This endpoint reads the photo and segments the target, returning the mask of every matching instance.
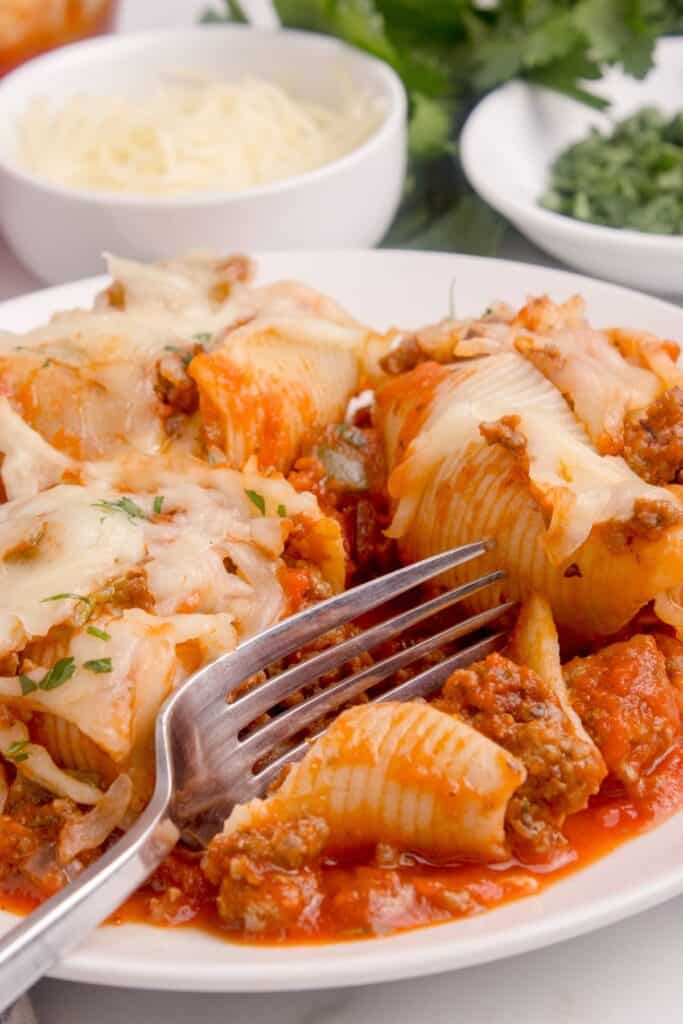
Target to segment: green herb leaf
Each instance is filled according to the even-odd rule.
[[[145,513],[133,500],[126,496],[124,496],[114,501],[110,501],[104,500],[96,503],[92,506],[109,514],[122,513],[126,515],[130,521],[141,520],[146,520],[149,518]]]
[[[193,335],[193,338],[202,344],[207,344],[211,342],[213,335],[209,332],[198,332]]]
[[[87,633],[99,639],[104,641],[108,641],[111,639],[111,635],[107,631],[102,630],[95,626],[87,626]]]
[[[278,504],[277,509],[277,515],[280,517],[287,517],[287,507],[283,504]]]
[[[25,696],[37,690],[39,687],[31,678],[24,674],[20,674],[19,679],[22,695]]]
[[[30,755],[24,751],[30,742],[28,739],[11,743],[7,749],[5,756],[17,763],[27,760]]]
[[[253,490],[246,489],[245,492],[249,499],[264,516],[265,514],[265,499],[261,494]]]
[[[159,495],[154,498],[153,507],[153,511],[155,515],[161,514],[163,505],[165,499],[163,495]]]
[[[69,680],[74,675],[76,668],[73,657],[69,656],[61,659],[49,670],[38,685],[41,690],[47,691],[58,688]]]
[[[99,659],[95,659],[84,662],[83,667],[95,673],[101,674],[112,672],[112,661],[110,657],[106,657]]]

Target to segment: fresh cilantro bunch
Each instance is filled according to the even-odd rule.
[[[601,105],[587,84],[599,78],[605,65],[619,64],[633,76],[643,77],[651,66],[653,47],[659,35],[678,29],[683,19],[683,0],[273,0],[283,25],[331,34],[388,62],[400,75],[409,94],[409,172],[402,209],[384,244],[490,253],[496,250],[503,235],[504,223],[470,192],[457,159],[458,133],[473,104],[489,90],[517,76],[542,84],[589,103]],[[221,0],[223,8],[208,13],[208,20],[246,20],[239,0]]]

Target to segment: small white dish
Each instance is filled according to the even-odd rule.
[[[576,268],[625,284],[662,293],[683,294],[683,236],[658,235],[588,224],[541,208],[537,202],[546,189],[552,160],[566,147],[584,137],[592,126],[608,130],[612,118],[621,119],[644,105],[653,105],[672,115],[683,108],[683,39],[670,38],[658,42],[654,70],[641,82],[613,70],[599,83],[588,83],[587,88],[611,101],[610,117],[551,90],[515,82],[493,92],[477,106],[466,123],[461,140],[461,157],[468,179],[479,194],[541,248]]]
[[[0,83],[0,225],[20,260],[45,282],[59,283],[95,273],[101,265],[101,252],[108,249],[138,259],[157,260],[196,248],[226,250],[373,246],[381,239],[396,212],[404,181],[406,150],[406,98],[400,79],[386,64],[328,37],[305,32],[260,30],[238,26],[209,26],[127,35],[76,44],[44,56],[20,68]],[[296,177],[236,193],[216,192],[164,197],[97,192],[59,186],[21,169],[16,160],[18,124],[29,100],[36,96],[62,97],[86,91],[90,94],[140,93],[168,71],[198,73],[235,81],[248,74],[274,80],[296,96],[335,106],[349,80],[385,111],[381,123],[365,143],[335,161]]]
[[[93,984],[209,992],[257,992],[361,985],[433,974],[505,958],[576,936],[625,918],[683,892],[683,812],[534,896],[475,917],[370,941],[284,946],[234,944],[191,927],[161,929],[136,923],[101,927],[84,939],[83,945],[52,972],[53,976]],[[392,251],[330,251],[256,254],[259,282],[266,284],[285,278],[299,280],[330,295],[359,319],[381,330],[395,324],[409,329],[445,316],[452,287],[456,282],[459,316],[477,315],[495,298],[519,307],[529,294],[547,293],[559,302],[578,292],[586,299],[589,319],[597,326],[630,326],[675,339],[683,339],[683,309],[649,296],[565,272],[526,264],[457,255]],[[39,325],[57,310],[89,305],[106,281],[100,278],[31,294],[0,305],[0,329],[23,331]],[[13,917],[0,911],[0,934],[11,926]]]

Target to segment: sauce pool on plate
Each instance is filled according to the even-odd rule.
[[[367,850],[339,859],[329,858],[322,867],[323,906],[309,921],[283,931],[263,930],[249,938],[231,931],[221,922],[216,905],[216,888],[208,883],[200,867],[200,856],[178,848],[152,877],[109,920],[110,926],[134,923],[170,927],[193,927],[230,941],[264,944],[313,943],[362,939],[474,916],[518,899],[538,894],[553,883],[584,868],[683,808],[683,746],[676,744],[649,778],[638,803],[625,796],[618,786],[608,782],[584,811],[570,817],[564,825],[569,846],[550,864],[526,865],[515,861],[494,865],[468,864],[440,866],[399,858],[395,863],[379,864],[377,858],[370,862]],[[0,909],[23,915],[40,903],[35,894],[9,875],[0,884]]]

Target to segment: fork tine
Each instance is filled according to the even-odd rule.
[[[509,636],[509,630],[501,630],[458,652],[378,697],[376,702],[401,701],[427,697],[436,691],[456,669],[464,667],[487,656],[500,648]],[[506,610],[514,607],[514,603],[510,603],[506,606]]]
[[[218,710],[213,705],[217,702],[223,703],[230,690],[266,666],[297,650],[326,633],[391,600],[403,593],[440,575],[445,572],[479,557],[493,548],[494,542],[485,540],[465,545],[431,557],[413,565],[407,566],[346,591],[324,602],[315,605],[281,622],[264,633],[248,640],[235,651],[224,655],[201,671],[201,678],[196,678],[196,685],[189,686],[190,700],[199,716],[205,719],[207,713],[213,718]],[[226,677],[226,663],[230,664],[233,672]]]
[[[470,634],[499,619],[515,606],[515,602],[508,602],[469,618],[394,654],[382,661],[338,682],[300,704],[282,713],[244,739],[240,745],[241,754],[255,761],[265,753],[291,737],[353,697],[361,694],[399,670],[445,645],[465,635]],[[422,679],[426,673],[421,673],[416,679]]]
[[[403,701],[427,696],[435,692],[455,669],[464,667],[498,650],[509,635],[508,630],[502,630],[473,644],[423,672],[372,700],[375,703],[398,700]],[[286,765],[303,757],[310,747],[311,740],[316,738],[319,734],[303,741],[266,765],[261,771],[253,774],[251,782],[252,792],[254,796],[264,792],[268,785],[275,780]],[[511,603],[500,607],[506,610],[515,606]]]
[[[504,577],[505,572],[496,571],[437,596],[430,600],[395,616],[281,673],[276,677],[225,706],[225,710],[217,713],[212,708],[212,720],[219,728],[221,718],[228,714],[239,730],[289,696],[360,654],[364,653],[403,633],[425,619],[461,601]]]

